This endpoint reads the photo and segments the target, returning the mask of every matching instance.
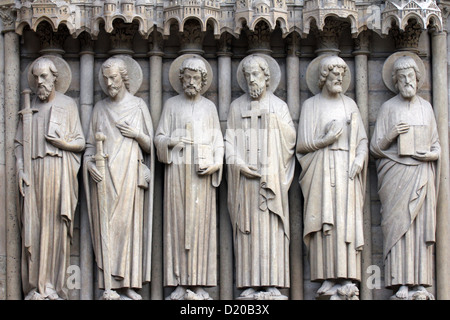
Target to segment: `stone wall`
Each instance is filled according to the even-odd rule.
[[[222,19],[206,19],[175,13],[177,24],[168,24],[169,8],[160,1],[149,1],[154,4],[152,18],[147,21],[122,14],[119,19],[105,11],[97,12],[98,1],[72,1],[66,6],[71,14],[67,21],[60,18],[61,13],[44,18],[29,10],[38,6],[30,1],[13,1],[16,21],[13,29],[19,41],[20,73],[20,91],[27,87],[26,70],[30,63],[44,53],[57,52],[69,63],[72,71],[72,81],[67,93],[78,103],[83,122],[94,104],[105,97],[97,78],[101,64],[111,55],[122,52],[130,53],[143,69],[143,83],[136,95],[148,102],[155,125],[161,109],[151,104],[156,71],[152,70],[152,56],[161,57],[161,103],[176,94],[169,83],[168,72],[171,62],[182,52],[200,52],[211,64],[214,75],[213,83],[205,96],[216,104],[224,131],[230,102],[242,94],[236,79],[236,72],[239,62],[250,52],[269,52],[279,63],[282,74],[280,84],[275,94],[288,103],[293,120],[297,126],[302,103],[313,94],[307,88],[305,76],[308,65],[317,55],[326,52],[336,52],[348,63],[352,76],[352,82],[346,94],[357,101],[364,98],[356,89],[356,58],[359,50],[367,50],[367,113],[365,117],[371,137],[378,110],[382,103],[394,96],[383,84],[381,73],[384,61],[397,50],[413,50],[423,59],[427,71],[424,84],[418,94],[433,104],[433,81],[440,81],[432,75],[432,36],[427,27],[443,24],[440,13],[420,26],[419,32],[407,35],[408,20],[395,34],[388,30],[396,25],[383,28],[388,18],[371,28],[367,20],[363,23],[355,16],[369,13],[370,4],[379,5],[380,1],[366,3],[351,1],[355,10],[334,8],[339,17],[331,19],[340,25],[341,33],[328,35],[329,20],[325,21],[321,7],[312,10],[314,1],[305,1],[310,7],[299,1],[282,1],[281,18],[265,16],[258,21],[259,17],[241,15],[247,24],[240,24],[238,6],[232,20],[228,12],[236,5],[234,1],[201,1],[210,3],[212,12],[216,12]],[[15,268],[20,267],[20,258],[17,254],[19,229],[13,222],[16,218],[6,202],[17,198],[18,192],[12,183],[11,168],[11,134],[5,133],[16,125],[17,119],[8,118],[11,107],[6,105],[9,101],[5,93],[5,69],[9,68],[4,57],[5,35],[12,33],[6,17],[2,15],[3,30],[0,41],[0,176],[5,186],[0,192],[0,299],[21,299],[20,274]],[[361,299],[387,300],[393,292],[384,288],[380,205],[377,193],[377,179],[374,160],[370,160],[365,225],[366,238]],[[302,240],[302,200],[298,180],[300,167],[297,162],[295,177],[290,192],[291,246],[291,289],[282,291],[291,299],[312,300],[319,285],[309,281],[309,263]],[[80,203],[76,213],[74,235],[71,250],[71,264],[81,267],[81,281],[70,293],[70,299],[95,299],[100,296],[95,275],[95,266],[90,245],[84,198],[81,189]],[[213,299],[232,299],[240,295],[233,282],[233,256],[229,220],[226,205],[226,180],[218,190],[218,240],[219,245],[218,260],[219,285],[208,290]],[[162,286],[161,252],[162,212],[162,164],[157,164],[155,203],[153,274],[152,284],[144,286],[142,293],[145,299],[163,299],[171,290]],[[88,50],[93,57],[94,88],[92,103],[84,104],[81,95],[83,78],[81,60]],[[221,95],[219,59],[224,56],[230,57],[230,96],[224,99]],[[450,297],[449,286],[438,279],[430,291],[441,299]],[[381,271],[379,287],[367,288],[365,281],[377,270]],[[131,30],[122,43],[116,42],[115,31]],[[79,20],[79,11],[88,8],[91,19]],[[387,7],[394,2],[382,2],[379,19]],[[1,1],[2,10],[8,11],[11,1]],[[440,255],[446,250],[436,252],[437,261],[450,260]],[[191,31],[202,28],[200,41]],[[315,17],[316,24],[306,21],[307,13]],[[298,66],[298,75],[289,73],[291,66]],[[14,110],[18,111],[23,102],[20,97]],[[118,5],[121,1],[106,1]],[[448,182],[448,172],[442,176]],[[445,19],[445,30],[449,22]],[[448,216],[449,211],[440,214]]]

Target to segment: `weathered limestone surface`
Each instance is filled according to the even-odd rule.
[[[447,268],[450,257],[448,246],[450,242],[448,195],[449,172],[448,167],[448,81],[442,80],[449,77],[448,18],[450,4],[447,0],[409,1],[391,0],[381,1],[328,1],[326,7],[318,0],[249,1],[222,0],[204,1],[97,1],[28,1],[0,0],[0,174],[4,187],[0,191],[0,299],[23,299],[20,271],[20,232],[17,217],[17,203],[19,192],[17,188],[13,141],[22,102],[19,94],[27,85],[26,71],[29,64],[44,53],[59,54],[71,67],[72,79],[66,94],[77,102],[83,129],[87,129],[93,106],[105,97],[97,76],[103,62],[115,54],[131,55],[143,69],[143,80],[135,95],[146,101],[155,129],[159,122],[164,102],[177,94],[170,84],[168,74],[172,62],[184,52],[201,54],[211,65],[214,77],[211,87],[204,95],[216,105],[223,134],[231,102],[243,94],[237,79],[237,71],[240,61],[251,53],[267,53],[276,60],[281,69],[280,84],[274,95],[286,102],[296,130],[304,101],[313,96],[307,85],[306,72],[312,60],[323,53],[337,54],[346,61],[352,79],[346,95],[356,101],[369,139],[372,135],[380,106],[395,95],[383,84],[382,68],[385,61],[392,53],[403,51],[415,52],[425,65],[424,82],[418,94],[433,105],[444,157],[441,162],[436,247],[433,254],[436,271],[432,286],[427,289],[438,299],[449,299],[450,291]],[[360,299],[389,299],[393,291],[385,289],[381,206],[378,194],[375,159],[371,157],[368,164],[363,226],[364,230]],[[303,242],[303,200],[298,179],[302,170],[296,162],[294,179],[289,190],[290,240],[290,288],[281,290],[289,299],[314,299],[319,285],[311,281],[310,261]],[[227,201],[229,187],[226,175],[217,189],[217,252],[218,284],[207,291],[213,299],[235,299],[242,293],[233,280],[236,275],[232,232]],[[84,188],[80,184],[80,201],[75,214],[71,264],[80,270],[80,285],[75,282],[68,292],[71,299],[96,299],[101,295],[95,270],[96,266],[91,243]],[[164,164],[155,160],[153,219],[152,282],[138,291],[144,299],[163,300],[173,290],[163,285],[163,216]]]

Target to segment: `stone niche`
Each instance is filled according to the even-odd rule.
[[[382,79],[383,64],[392,53],[403,50],[414,51],[425,64],[424,84],[418,94],[433,105],[434,86],[433,61],[433,27],[442,32],[442,19],[435,1],[401,1],[423,6],[425,2],[433,4],[437,13],[423,22],[416,13],[405,13],[406,9],[395,1],[370,2],[347,1],[154,1],[103,1],[68,1],[17,1],[12,5],[1,2],[2,22],[1,82],[0,147],[0,175],[6,183],[0,192],[0,299],[23,299],[20,284],[20,263],[15,265],[13,260],[20,260],[20,230],[10,212],[18,212],[19,206],[7,205],[7,200],[18,199],[18,188],[13,183],[13,133],[9,133],[17,124],[16,112],[6,105],[12,99],[23,105],[22,96],[5,96],[5,84],[15,80],[21,91],[27,87],[27,69],[34,60],[44,54],[60,55],[69,65],[73,76],[67,94],[77,102],[83,127],[85,131],[93,105],[105,97],[97,77],[102,63],[112,55],[121,54],[129,55],[138,62],[143,72],[143,82],[136,95],[146,101],[156,127],[164,102],[177,94],[169,83],[169,69],[172,62],[183,53],[201,54],[212,66],[213,81],[205,96],[217,105],[220,123],[224,132],[230,103],[242,94],[236,75],[240,61],[250,53],[268,53],[279,63],[282,78],[275,95],[287,103],[296,128],[304,100],[313,96],[306,82],[306,69],[313,59],[322,54],[338,54],[348,64],[352,80],[346,94],[358,103],[370,139],[381,104],[395,95],[384,86]],[[388,300],[393,291],[384,288],[383,239],[381,228],[380,203],[377,192],[377,176],[374,158],[369,160],[364,223],[365,241],[359,299]],[[75,216],[70,263],[75,267],[68,273],[69,299],[97,299],[102,294],[98,287],[83,188],[80,175],[80,199]],[[290,210],[290,288],[280,290],[291,300],[314,300],[319,284],[310,281],[308,257],[302,239],[303,234],[302,213],[303,200],[298,182],[300,167],[297,161],[295,175],[289,192]],[[217,197],[218,286],[206,289],[214,300],[235,299],[240,293],[234,282],[233,241],[227,207],[227,182],[223,178]],[[153,232],[152,282],[139,291],[145,299],[163,300],[173,289],[163,287],[162,227],[164,166],[157,162],[155,176]],[[10,80],[9,66],[2,63],[8,53],[4,47],[16,36],[19,78]],[[448,296],[448,284],[441,283],[439,272],[430,290],[436,297]],[[444,250],[434,252],[437,265],[449,257],[442,257]],[[441,171],[441,179],[448,179],[448,172]],[[372,14],[372,19],[360,20]],[[8,16],[16,23],[9,23]],[[440,1],[443,7],[447,1]]]

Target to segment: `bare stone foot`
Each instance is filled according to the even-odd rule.
[[[116,291],[112,290],[105,290],[102,297],[103,300],[119,300],[120,298],[120,296]]]
[[[281,296],[281,292],[275,287],[268,287],[264,289],[266,290],[265,291],[271,296]]]
[[[325,280],[322,284],[320,288],[318,289],[317,294],[317,295],[321,295],[324,294],[329,290],[335,285],[335,281],[333,280]]]
[[[395,295],[398,299],[406,299],[408,298],[409,290],[408,286],[402,285],[398,290]]]
[[[183,286],[177,286],[175,290],[170,294],[169,299],[172,300],[183,300],[184,297],[186,293],[186,288]]]
[[[411,299],[412,300],[435,300],[435,299],[434,295],[428,292],[424,286],[419,285],[414,287],[413,291],[415,291],[412,296]]]
[[[122,291],[123,294],[129,298],[133,300],[142,300],[142,296],[135,291],[134,289],[130,288],[124,288]]]
[[[196,295],[199,296],[200,300],[212,300],[212,299],[208,293],[204,288],[200,287],[196,287],[194,290]]]
[[[350,281],[345,281],[342,285],[337,291],[342,300],[359,300],[359,290],[357,286],[353,283]]]
[[[36,289],[33,289],[33,290],[29,292],[25,298],[25,300],[44,300],[44,296],[39,293],[38,293]]]
[[[240,297],[249,297],[253,296],[256,292],[257,291],[253,288],[249,288],[245,290],[241,293]]]
[[[45,295],[48,300],[56,300],[60,299],[59,296],[56,291],[52,286],[48,286],[46,289]]]

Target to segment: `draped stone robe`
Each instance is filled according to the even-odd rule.
[[[267,92],[264,98],[259,101],[259,108],[268,113],[259,119],[257,128],[251,128],[251,118],[243,118],[243,114],[252,109],[250,95],[244,95],[234,101],[231,105],[227,123],[226,142],[226,153],[228,188],[228,205],[233,231],[236,277],[236,284],[238,288],[265,286],[290,287],[289,256],[289,241],[290,237],[289,216],[288,191],[293,178],[295,167],[295,160],[293,156],[295,147],[296,133],[289,111],[288,106],[271,92]],[[257,169],[262,178],[250,179],[240,173],[239,164],[249,164],[249,153],[252,149],[251,130],[257,130],[258,138],[257,144],[258,156]]]
[[[409,104],[397,96],[382,104],[380,109],[371,143],[371,152],[377,159],[376,163],[378,176],[378,191],[381,203],[383,241],[383,251],[385,270],[385,283],[386,287],[402,285],[416,285],[431,286],[433,282],[433,246],[435,242],[436,218],[436,199],[438,182],[437,161],[418,161],[409,156],[398,156],[398,138],[385,151],[380,148],[379,143],[387,134],[392,126],[401,121],[409,124],[412,131],[416,125],[426,129],[421,131],[419,138],[429,151],[441,152],[436,122],[431,105],[425,100],[417,96],[415,102]]]
[[[155,144],[159,161],[165,164],[164,213],[164,286],[217,286],[217,280],[216,189],[222,180],[222,168],[224,152],[224,144],[216,107],[211,101],[201,96],[196,101],[191,101],[181,94],[170,99],[165,103],[155,137]],[[211,152],[212,162],[219,165],[220,169],[211,175],[200,176],[197,172],[196,150],[202,146],[206,146]],[[170,138],[189,137],[193,140],[192,144],[186,144],[185,148],[169,147]],[[191,159],[185,159],[190,151]]]
[[[66,136],[75,143],[84,147],[85,143],[77,106],[74,100],[56,91],[55,99],[48,103],[42,103],[36,98],[32,104],[32,108],[37,106],[38,111],[32,115],[31,155],[32,159],[32,177],[28,177],[32,183],[32,194],[27,195],[34,197],[34,202],[29,213],[23,212],[20,219],[22,228],[22,269],[23,289],[26,294],[35,288],[45,297],[54,290],[62,299],[67,299],[67,288],[65,283],[70,257],[70,245],[73,234],[73,219],[78,200],[78,185],[77,174],[80,167],[81,153],[76,153],[63,150],[55,147],[43,137],[49,133],[50,114],[53,113],[51,120],[55,123],[61,135]],[[15,139],[16,145],[15,153],[17,159],[23,159],[23,125],[20,119]]]
[[[126,122],[150,138],[150,147],[153,142],[153,129],[151,117],[147,105],[142,99],[127,93],[123,100],[117,104],[111,102],[108,98],[97,103],[92,112],[83,167],[84,179],[92,239],[99,277],[99,287],[104,288],[101,222],[100,217],[101,210],[99,201],[97,184],[91,177],[87,168],[87,162],[94,161],[93,157],[96,153],[96,146],[95,133],[101,132],[107,137],[103,144],[103,151],[107,156],[104,181],[106,186],[106,199],[108,219],[109,235],[105,237],[108,241],[112,289],[125,288],[141,288],[143,283],[150,281],[151,275],[152,204],[152,184],[154,172],[154,164],[152,147],[143,150],[136,140],[123,136],[116,124]],[[138,182],[140,170],[145,170],[144,164],[150,171],[150,183],[148,189],[141,187]]]
[[[297,145],[297,156],[302,168],[299,180],[304,197],[304,227],[303,238],[307,248],[311,269],[311,281],[319,281],[329,279],[348,279],[361,280],[361,252],[363,245],[363,201],[365,190],[365,182],[368,157],[368,142],[360,114],[354,101],[342,94],[340,103],[330,103],[319,94],[307,100],[302,107],[298,128]],[[361,157],[364,161],[363,171],[354,178],[354,197],[348,197],[348,188],[350,167],[349,158],[349,142],[350,128],[349,121],[353,112],[357,113],[356,157]],[[330,145],[320,149],[316,144],[326,132],[326,125],[335,118],[343,127],[343,131],[337,141]],[[347,210],[347,203],[348,199],[352,200],[352,210]]]

